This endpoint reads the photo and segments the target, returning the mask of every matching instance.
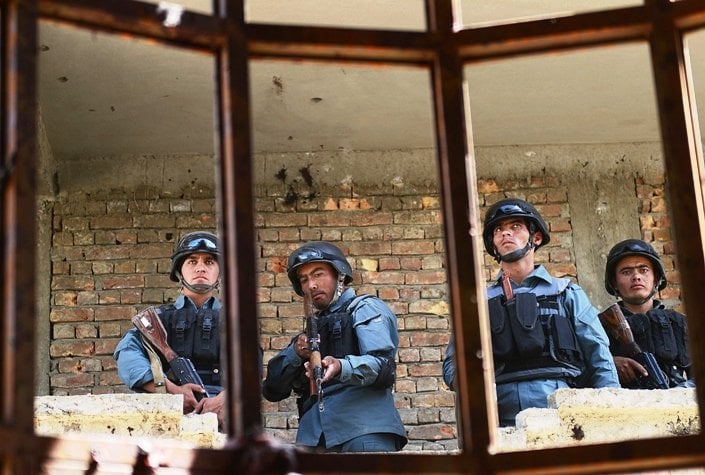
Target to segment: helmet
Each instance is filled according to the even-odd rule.
[[[483,236],[485,250],[499,261],[500,260],[495,251],[493,240],[494,229],[498,222],[507,218],[523,218],[529,220],[542,235],[542,242],[535,248],[538,248],[549,243],[550,237],[547,226],[540,214],[533,206],[524,200],[513,198],[503,199],[495,203],[487,210],[484,221]]]
[[[616,296],[617,292],[612,285],[612,281],[614,277],[617,263],[624,257],[634,255],[644,256],[649,259],[659,275],[657,285],[657,290],[660,291],[666,287],[667,281],[664,268],[660,260],[659,256],[650,244],[642,240],[636,239],[628,239],[620,242],[613,246],[608,255],[606,264],[604,281],[607,292],[611,295]]]
[[[175,282],[179,282],[181,270],[185,259],[191,254],[198,252],[203,252],[211,254],[217,257],[221,256],[219,240],[216,235],[210,232],[202,231],[197,231],[186,234],[182,237],[178,243],[174,252],[171,257],[171,264],[170,279]]]
[[[299,266],[313,262],[326,262],[335,268],[338,273],[339,278],[343,276],[343,283],[348,284],[353,281],[352,273],[352,269],[342,252],[338,247],[330,243],[323,241],[313,241],[303,245],[293,252],[289,257],[287,263],[287,273],[290,281],[296,293],[300,296],[304,296],[297,273]]]

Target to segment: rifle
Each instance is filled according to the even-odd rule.
[[[186,383],[194,383],[198,385],[203,389],[203,393],[194,393],[195,398],[200,401],[203,397],[210,397],[203,382],[191,361],[187,358],[179,356],[167,343],[167,334],[162,322],[157,313],[155,307],[148,307],[133,317],[132,321],[135,326],[140,332],[144,338],[145,343],[150,345],[156,352],[166,360],[169,365],[172,376],[180,386]]]
[[[669,389],[669,384],[668,380],[658,364],[655,357],[652,353],[642,351],[635,341],[630,327],[618,303],[614,303],[598,315],[603,326],[607,331],[622,347],[626,352],[627,356],[639,362],[648,372],[648,376],[639,376],[636,381],[636,388],[641,389]]]
[[[308,348],[310,352],[309,363],[312,369],[313,376],[310,381],[310,392],[311,396],[317,396],[318,402],[318,407],[320,412],[324,411],[322,382],[323,370],[321,362],[320,343],[318,332],[318,319],[309,293],[305,293],[303,302],[306,319],[306,333],[308,341]]]
[[[510,273],[503,271],[502,276],[502,285],[503,291],[506,301],[510,301],[514,297],[510,279],[511,277]]]

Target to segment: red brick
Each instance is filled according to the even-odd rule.
[[[93,309],[84,307],[73,307],[69,308],[63,307],[65,308],[55,308],[50,311],[50,322],[66,322],[89,321],[93,321],[94,317],[94,313]]]
[[[449,335],[444,332],[435,333],[425,332],[423,333],[415,333],[411,335],[411,347],[430,346],[437,346],[446,345],[449,340]]]
[[[77,340],[61,340],[50,343],[50,356],[56,358],[56,357],[79,356],[90,356],[95,354],[95,346],[93,341]]]
[[[52,278],[51,286],[52,290],[95,290],[95,282],[91,276],[75,276],[57,275]]]
[[[100,339],[95,341],[95,355],[111,355],[114,351],[117,344],[120,338],[113,338],[111,339]]]
[[[122,275],[118,276],[107,276],[102,279],[102,289],[114,289],[137,288],[145,287],[144,277],[140,275]]]
[[[362,275],[362,283],[379,284],[388,285],[393,284],[402,285],[405,280],[405,274],[400,272],[363,272]]]
[[[94,378],[93,374],[80,373],[76,374],[59,374],[50,376],[50,383],[53,388],[74,388],[84,386],[93,386],[94,382]],[[79,393],[71,393],[75,395]]]
[[[98,321],[125,320],[129,320],[137,313],[134,307],[128,306],[125,307],[121,306],[104,306],[95,308],[95,320]]]

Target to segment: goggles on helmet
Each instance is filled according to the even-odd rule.
[[[205,237],[201,237],[188,242],[183,245],[183,250],[194,251],[200,250],[204,250],[217,251],[217,244],[211,239]]]
[[[653,251],[651,247],[645,245],[639,242],[635,241],[636,242],[630,242],[623,245],[619,247],[619,255],[626,253],[634,252],[639,253],[645,253],[653,255]]]
[[[294,267],[294,266],[306,263],[310,261],[319,260],[323,260],[323,253],[319,250],[315,248],[306,248],[296,253],[292,260],[289,264],[289,267]]]
[[[492,221],[498,219],[502,216],[510,216],[518,214],[527,214],[527,212],[519,206],[515,204],[506,204],[508,205],[503,205],[497,208],[493,214],[487,218],[487,221]]]

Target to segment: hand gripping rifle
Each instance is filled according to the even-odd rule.
[[[318,407],[320,412],[324,411],[322,382],[323,370],[321,362],[320,341],[318,333],[318,319],[309,293],[305,293],[303,302],[306,319],[306,333],[308,341],[308,348],[310,352],[309,362],[312,372],[312,377],[310,381],[310,392],[311,396],[317,396],[318,402]]]
[[[598,315],[603,326],[612,337],[625,349],[627,356],[639,362],[648,372],[648,376],[639,376],[636,381],[638,388],[643,389],[669,389],[669,384],[668,380],[658,364],[654,355],[649,352],[643,352],[635,341],[630,327],[618,303],[614,303]]]
[[[167,344],[167,334],[162,322],[157,313],[155,307],[148,307],[133,317],[132,321],[143,337],[143,341],[152,347],[155,352],[166,360],[169,365],[171,374],[178,384],[181,385],[188,383],[193,383],[198,385],[203,389],[203,393],[193,393],[197,400],[210,396],[206,390],[205,386],[193,364],[188,358],[181,357]]]

